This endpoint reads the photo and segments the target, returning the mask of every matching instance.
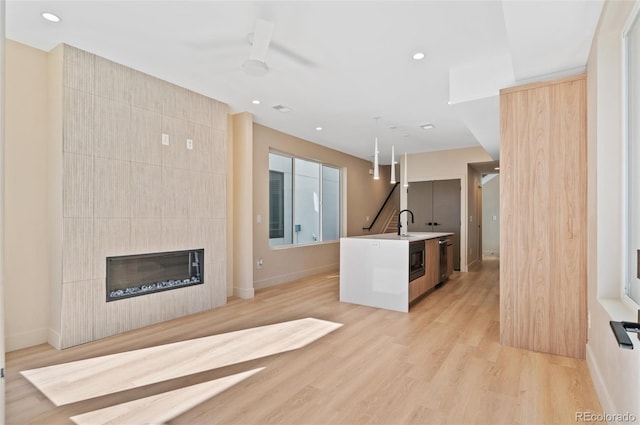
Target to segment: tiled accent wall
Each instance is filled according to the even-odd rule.
[[[64,348],[226,304],[226,151],[227,105],[73,47],[63,46],[63,132],[62,253],[60,347]],[[105,277],[107,256],[192,249],[205,248],[204,284],[106,303]],[[169,134],[169,146],[161,145],[162,133]],[[193,150],[186,149],[186,138],[193,139]]]

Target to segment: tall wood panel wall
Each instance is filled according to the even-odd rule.
[[[501,176],[500,207],[501,217],[500,256],[501,260],[500,291],[501,342],[508,346],[584,359],[587,334],[586,291],[586,246],[587,240],[586,193],[587,175],[586,136],[586,77],[585,74],[549,82],[532,84],[501,90],[501,152],[500,156]]]

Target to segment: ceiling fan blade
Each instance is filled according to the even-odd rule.
[[[215,50],[224,50],[228,51],[233,50],[244,50],[246,47],[246,41],[242,39],[211,39],[207,40],[182,40],[181,43],[190,48],[194,50],[208,51]]]
[[[291,49],[284,46],[274,41],[270,45],[270,49],[284,56],[300,65],[312,68],[318,67],[317,63],[309,59],[303,55],[296,52]]]
[[[209,76],[213,75],[214,76],[218,76],[227,75],[233,73],[240,72],[241,68],[237,66],[234,66],[228,65],[226,66],[215,66],[211,68],[207,71],[207,75]]]
[[[257,19],[255,29],[253,35],[251,52],[249,58],[255,60],[262,62],[265,62],[274,27],[273,23],[263,20]]]

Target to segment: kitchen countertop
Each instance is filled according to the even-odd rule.
[[[389,240],[406,240],[410,241],[417,240],[424,240],[438,238],[453,235],[453,233],[422,232],[409,232],[405,235],[398,235],[395,233],[389,233],[369,235],[357,236],[351,238],[362,239]]]

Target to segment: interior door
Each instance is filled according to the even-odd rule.
[[[433,186],[431,181],[424,181],[422,182],[413,182],[409,185],[407,200],[407,208],[414,213],[414,223],[411,223],[410,218],[407,218],[408,226],[408,231],[415,232],[432,232],[433,230],[432,224],[426,225],[433,222],[432,194],[432,188]]]
[[[454,269],[460,270],[460,233],[461,189],[460,179],[454,179],[450,180],[441,180],[433,181],[432,197],[433,213],[433,232],[449,232],[454,233],[453,240],[454,256],[453,261]]]
[[[441,180],[417,182],[412,182],[409,187],[407,195],[407,208],[414,213],[414,223],[408,222],[408,230],[415,232],[450,232],[454,234],[453,239],[453,265],[455,270],[460,270],[460,222],[461,200],[461,189],[460,178],[450,180]]]

